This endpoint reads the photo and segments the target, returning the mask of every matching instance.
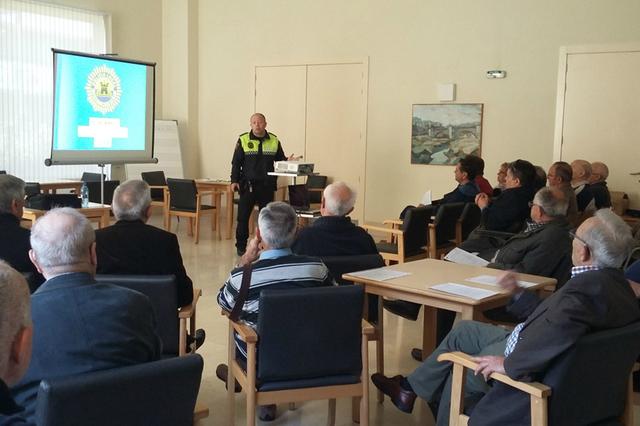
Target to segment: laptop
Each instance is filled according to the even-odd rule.
[[[288,185],[289,196],[289,200],[290,204],[298,214],[319,214],[320,210],[318,209],[310,210],[310,198],[308,190],[306,184],[301,184],[299,185]]]

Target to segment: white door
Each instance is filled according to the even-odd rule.
[[[269,129],[283,140],[283,146],[286,154],[304,155],[304,159],[315,164],[315,172],[328,176],[329,182],[341,180],[351,184],[358,192],[358,199],[352,217],[360,222],[364,220],[366,132],[366,86],[367,64],[363,62],[350,63],[260,66],[255,67],[255,110],[266,114]],[[279,186],[288,184],[280,180]]]
[[[578,158],[590,161],[602,161],[608,165],[610,172],[608,186],[610,190],[623,191],[630,195],[630,208],[640,209],[640,184],[637,176],[629,175],[640,170],[640,49],[622,49],[613,47],[594,49],[584,48],[568,49],[561,54],[558,109],[556,128],[556,157],[568,162]]]

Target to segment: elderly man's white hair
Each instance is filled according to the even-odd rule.
[[[57,208],[49,211],[34,224],[31,230],[30,241],[35,258],[41,268],[58,267],[77,264],[86,261],[91,244],[95,241],[95,233],[88,219],[73,208]]]
[[[323,193],[325,210],[331,215],[336,216],[345,216],[353,209],[355,204],[357,195],[356,191],[344,182],[340,181],[331,184],[326,187]]]
[[[123,183],[116,188],[113,195],[112,208],[114,214],[117,220],[123,220],[130,221],[146,219],[146,212],[151,203],[151,198],[149,185],[144,180],[129,180]]]
[[[625,260],[633,243],[633,239],[630,228],[622,219],[622,218],[609,209],[599,209],[592,218],[594,221],[593,225],[587,228],[581,237],[586,243],[590,251],[593,265],[601,267],[619,268]]]
[[[12,202],[18,200],[23,200],[25,196],[25,182],[19,178],[7,174],[0,175],[0,213],[12,213]]]
[[[259,229],[262,239],[270,248],[277,249],[290,247],[294,241],[297,228],[297,217],[293,208],[287,203],[275,201],[270,203],[260,211],[258,221]]]
[[[30,312],[30,298],[28,285],[24,277],[5,262],[0,259],[0,377],[3,377],[8,367],[11,348],[16,336],[20,330],[31,325]]]

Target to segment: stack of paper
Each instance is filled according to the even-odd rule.
[[[495,286],[499,286],[498,281],[498,277],[489,275],[480,275],[466,279],[466,281],[482,284]],[[536,283],[526,281],[518,280],[517,283],[520,287],[528,288],[536,285]]]
[[[467,297],[475,300],[479,300],[496,295],[501,293],[495,291],[477,288],[461,284],[451,283],[444,283],[436,285],[429,287],[433,290],[436,290],[455,295],[460,296]]]
[[[384,268],[378,268],[350,273],[351,275],[372,280],[380,281],[384,281],[405,276],[410,275],[410,273],[406,272],[397,271]]]
[[[447,254],[444,259],[455,263],[468,265],[475,266],[486,266],[489,262],[474,254],[468,252],[462,249],[456,247]]]

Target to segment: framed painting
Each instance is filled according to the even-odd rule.
[[[480,156],[481,150],[482,128],[483,104],[414,104],[412,108],[411,157],[411,164],[450,165],[455,165],[463,157],[470,154]]]

